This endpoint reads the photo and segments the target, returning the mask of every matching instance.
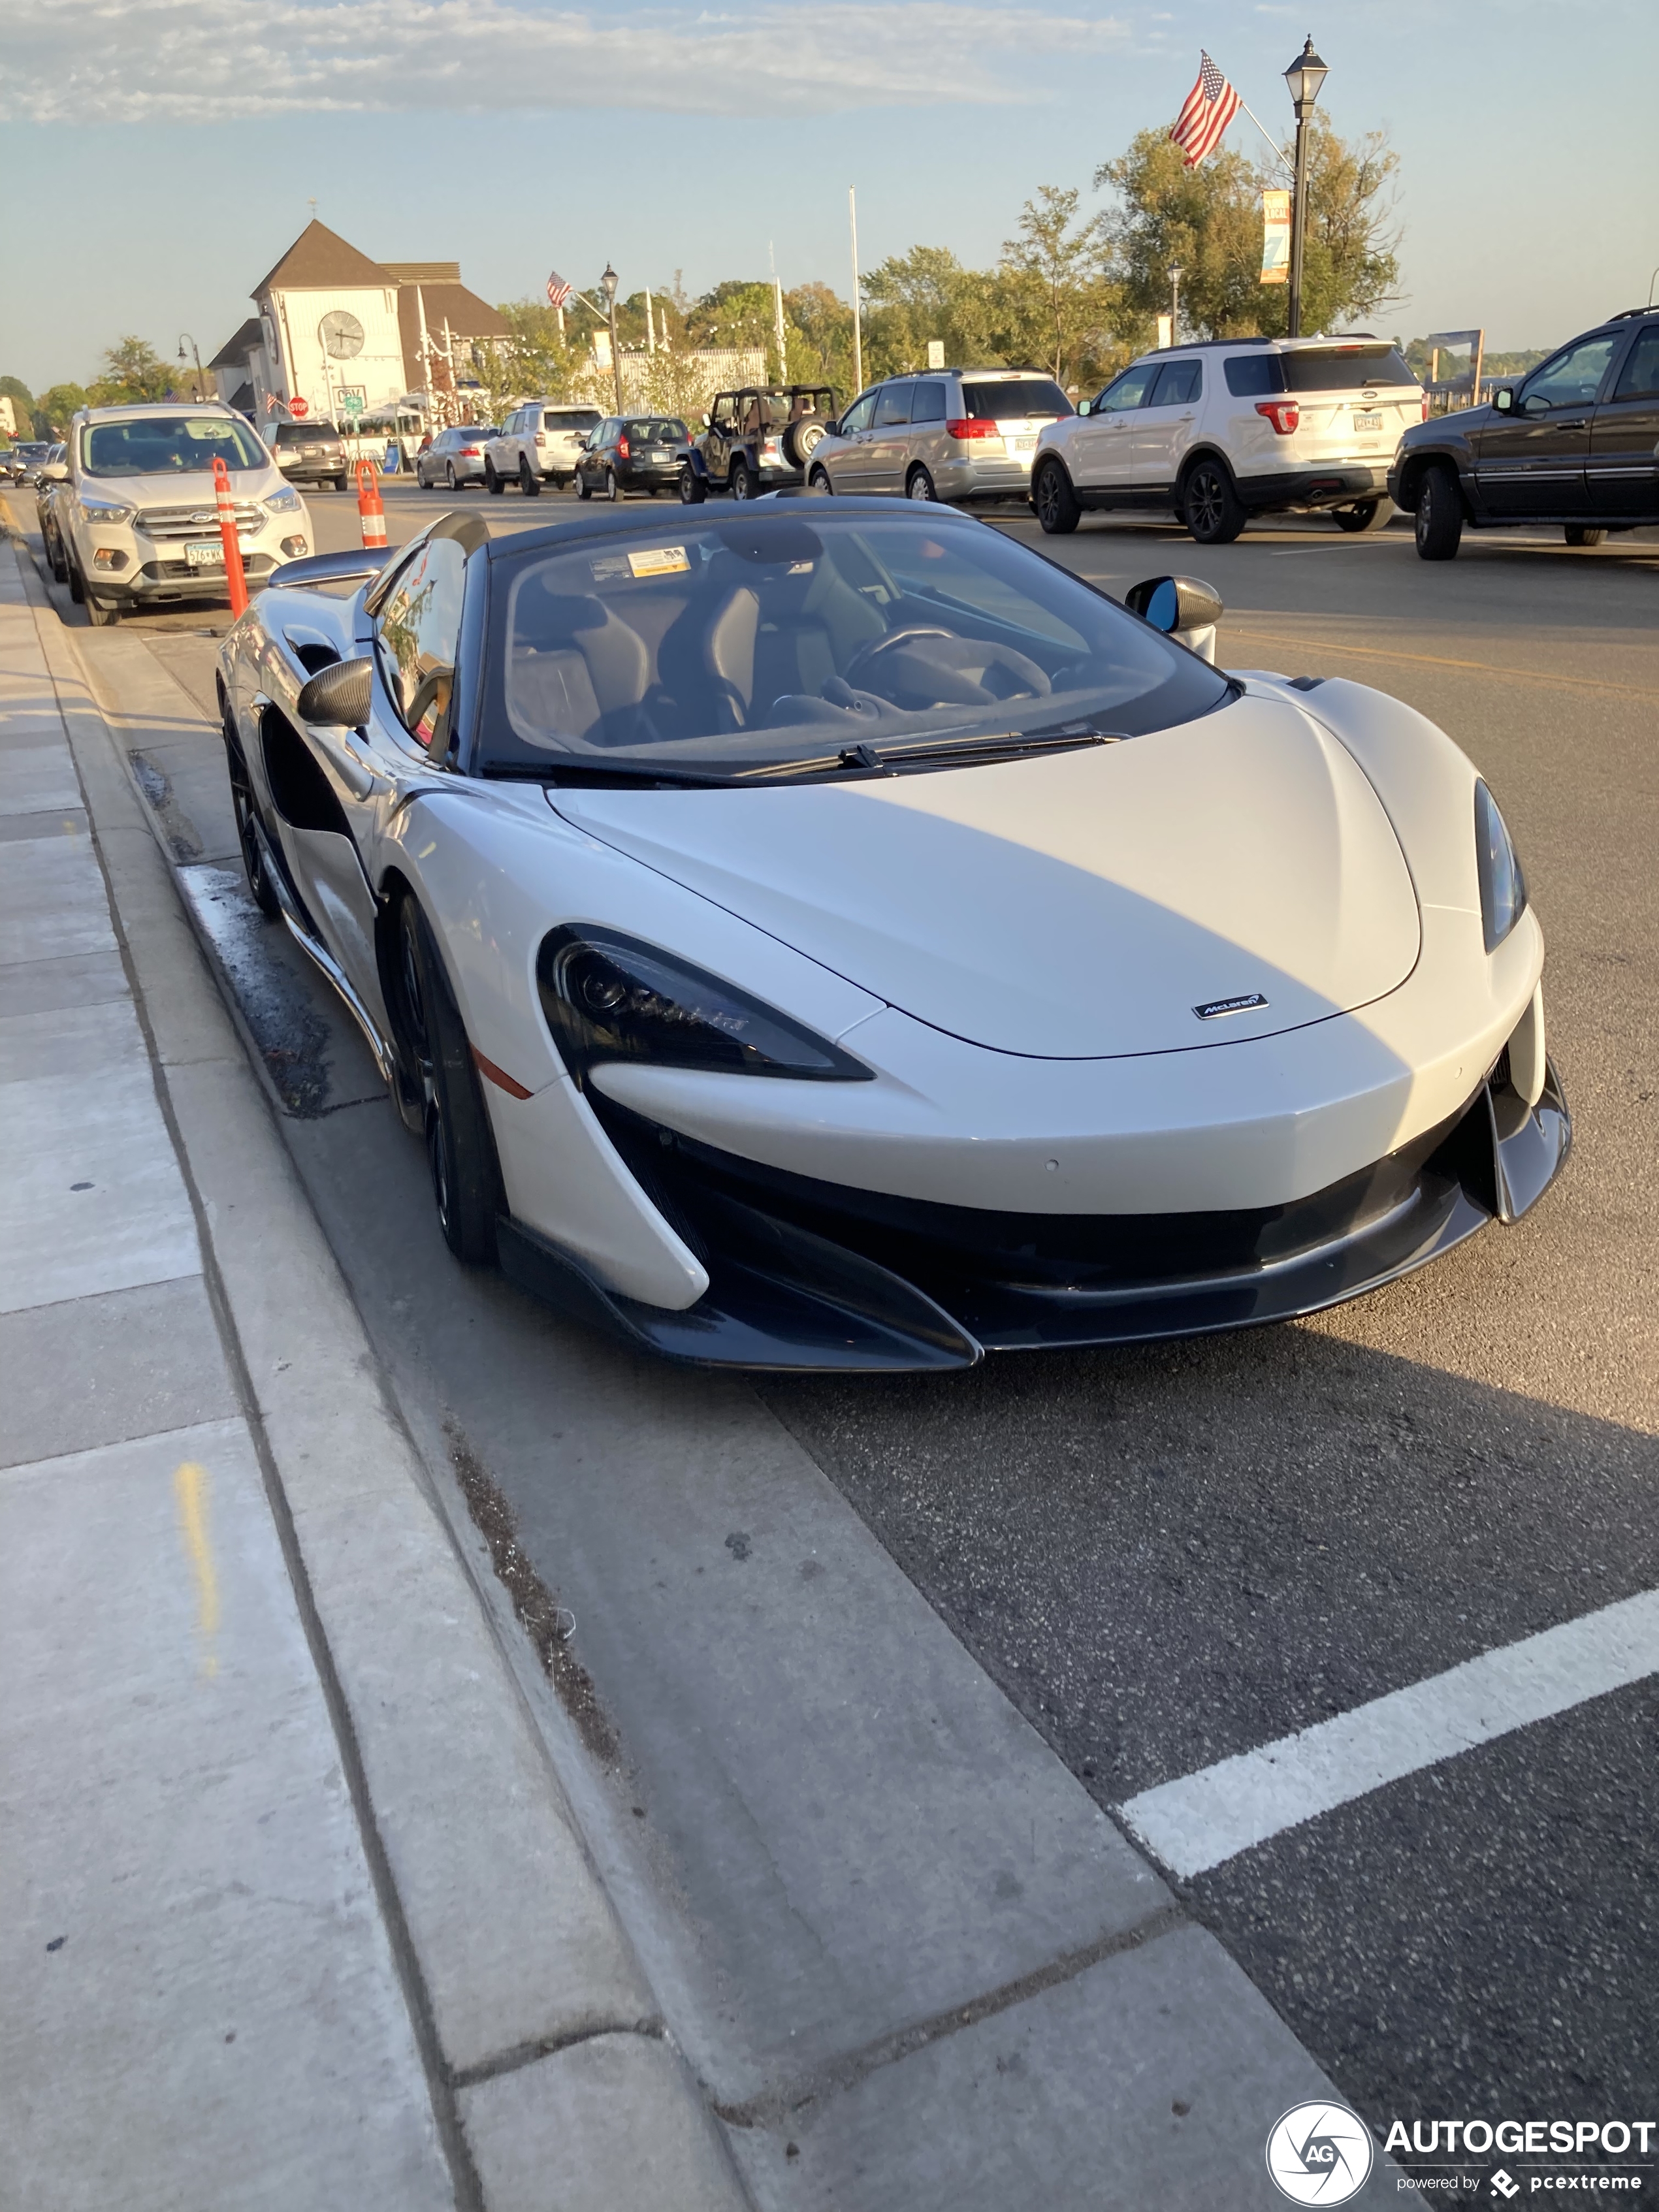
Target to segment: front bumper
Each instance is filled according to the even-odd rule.
[[[1382,496],[1388,493],[1389,471],[1388,463],[1344,462],[1236,478],[1240,499],[1257,510],[1293,507],[1324,507]]]
[[[1537,1105],[1530,1109],[1510,1084],[1505,1056],[1462,1110],[1398,1151],[1302,1200],[1249,1211],[1121,1215],[1026,1215],[894,1197],[770,1169],[668,1130],[611,1102],[593,1101],[608,1133],[635,1177],[708,1270],[709,1289],[681,1312],[650,1306],[605,1288],[592,1270],[517,1223],[503,1223],[499,1244],[507,1276],[560,1308],[674,1360],[701,1365],[785,1370],[909,1371],[972,1366],[988,1351],[1097,1346],[1204,1334],[1291,1319],[1352,1298],[1425,1264],[1495,1219],[1512,1223],[1533,1205],[1559,1173],[1571,1149],[1571,1118],[1553,1065]]]

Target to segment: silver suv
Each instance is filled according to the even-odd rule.
[[[842,495],[885,494],[958,503],[987,499],[1027,498],[1038,437],[1047,425],[1073,416],[1073,405],[1053,379],[1040,372],[995,368],[938,370],[896,377],[862,393],[832,426],[813,454],[809,484]]]
[[[595,407],[568,404],[544,398],[525,403],[508,414],[500,433],[485,446],[483,477],[490,494],[501,494],[507,482],[516,481],[527,496],[538,495],[544,481],[566,487],[574,480],[577,459],[604,416]]]
[[[1387,341],[1357,333],[1337,339],[1208,341],[1155,351],[1137,360],[1074,416],[1042,431],[1032,483],[1033,503],[1045,532],[1069,532],[1086,509],[1175,513],[1200,544],[1223,544],[1236,538],[1252,514],[1296,508],[1329,511],[1340,528],[1354,532],[1386,526],[1395,509],[1387,491],[1389,466],[1403,431],[1426,416],[1425,396],[1401,354]]]
[[[243,416],[222,404],[171,403],[88,408],[73,416],[64,461],[48,464],[42,475],[61,486],[51,510],[62,547],[71,597],[85,603],[94,626],[113,624],[123,614],[159,605],[223,602],[228,591],[212,465],[222,459],[228,473],[245,572],[250,586],[258,587],[276,567],[313,551],[316,539],[303,498],[283,479],[274,459]]]

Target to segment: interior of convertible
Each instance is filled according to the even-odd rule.
[[[898,511],[892,519],[757,517],[538,552],[513,565],[500,643],[507,729],[492,731],[488,750],[500,758],[666,747],[781,758],[936,729],[1000,728],[1066,714],[1133,709],[1131,721],[1152,727],[1204,709],[1225,690],[1218,678],[1112,602],[988,528],[946,526]]]

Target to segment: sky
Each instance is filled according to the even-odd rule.
[[[682,280],[693,295],[726,276],[820,279],[850,295],[847,190],[855,185],[862,266],[920,243],[947,246],[972,266],[992,262],[1039,185],[1075,185],[1097,208],[1091,177],[1140,128],[1173,120],[1206,48],[1271,132],[1289,131],[1285,69],[1310,33],[1330,70],[1321,106],[1345,136],[1384,127],[1398,155],[1402,299],[1371,319],[1385,335],[1485,326],[1489,349],[1547,346],[1647,295],[1659,254],[1659,131],[1652,122],[1659,40],[1656,0],[1601,0],[1580,12],[1537,0],[1406,0],[1094,5],[945,4],[945,0],[732,0],[725,7],[556,7],[534,0],[0,0],[0,368],[37,390],[95,374],[100,349],[131,331],[170,356],[187,332],[208,360],[252,311],[248,293],[315,213],[376,259],[459,259],[465,281],[491,301],[539,295],[550,267],[583,283],[613,261],[625,293]],[[1260,155],[1264,141],[1242,112],[1226,143]]]

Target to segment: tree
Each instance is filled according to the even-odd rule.
[[[33,419],[35,403],[27,386],[15,376],[0,376],[0,395],[10,398],[14,404],[12,411],[18,427],[17,434],[20,438],[28,436],[33,428]]]
[[[494,411],[509,400],[527,394],[556,398],[563,392],[577,364],[577,351],[569,337],[561,337],[556,312],[544,303],[527,298],[498,304],[497,312],[508,326],[509,337],[497,342],[490,359],[487,381]]]
[[[1172,268],[1179,266],[1182,324],[1212,337],[1283,336],[1287,325],[1288,288],[1261,286],[1261,191],[1285,181],[1280,169],[1257,167],[1237,152],[1223,150],[1188,170],[1181,149],[1157,128],[1139,133],[1125,154],[1096,171],[1095,183],[1115,191],[1117,204],[1104,218],[1104,231],[1121,291],[1121,334],[1141,347],[1152,343],[1153,317],[1170,307]],[[1310,150],[1309,211],[1304,245],[1303,326],[1310,333],[1370,316],[1394,296],[1399,273],[1389,186],[1399,164],[1381,131],[1347,143],[1316,117]]]
[[[1080,364],[1093,337],[1098,342],[1119,304],[1117,291],[1104,279],[1097,222],[1076,223],[1080,193],[1075,189],[1043,185],[1024,205],[1017,236],[1005,242],[999,275],[1000,300],[1006,325],[1020,334],[1013,352],[1043,361],[1061,385]]]
[[[94,404],[119,404],[161,399],[171,396],[174,379],[173,369],[165,363],[147,342],[135,335],[126,335],[102,356],[104,373],[88,390],[88,399]]]
[[[37,434],[59,440],[64,435],[73,415],[88,404],[88,396],[83,388],[71,382],[54,386],[40,395],[35,404],[34,419]]]

